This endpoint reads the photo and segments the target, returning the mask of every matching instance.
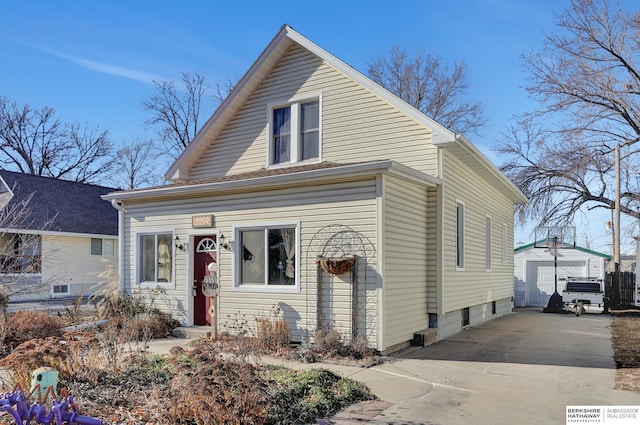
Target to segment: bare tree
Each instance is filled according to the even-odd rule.
[[[616,145],[622,146],[621,213],[637,218],[640,199],[637,175],[640,170],[636,144],[640,137],[640,49],[640,12],[629,13],[618,7],[613,10],[607,0],[572,0],[570,7],[557,17],[558,33],[546,36],[543,50],[529,53],[522,58],[530,76],[527,90],[541,104],[539,109],[519,118],[518,122],[505,132],[503,141],[495,148],[508,159],[502,168],[530,199],[530,206],[522,212],[521,219],[533,219],[541,223],[559,224],[570,222],[578,211],[599,208],[612,209],[615,201],[614,184],[614,150]]]
[[[375,82],[393,93],[434,120],[453,131],[460,133],[476,133],[485,125],[486,120],[483,116],[483,106],[479,103],[470,103],[462,100],[469,87],[467,68],[464,62],[454,63],[453,70],[449,70],[440,57],[428,55],[419,49],[415,57],[408,57],[406,51],[398,46],[394,46],[387,57],[380,57],[372,61],[368,67],[368,75]]]
[[[41,271],[44,266],[42,254],[42,240],[40,235],[32,232],[22,233],[17,230],[10,230],[29,228],[33,224],[29,217],[31,209],[35,207],[31,202],[33,195],[11,202],[12,195],[9,191],[0,193],[0,229],[4,229],[0,233],[0,308],[13,296],[38,293],[55,282],[43,282],[40,276]],[[41,231],[47,231],[56,217],[53,217],[42,225]],[[46,260],[48,263],[55,263],[55,253],[50,252]]]
[[[114,176],[113,180],[116,186],[125,189],[134,189],[152,186],[159,183],[162,180],[158,173],[158,169],[155,156],[155,148],[152,141],[147,141],[139,138],[133,140],[116,152],[117,157]]]
[[[234,77],[226,80],[223,84],[217,83],[216,86],[216,92],[214,95],[214,99],[217,104],[221,104],[226,98],[231,93],[238,83],[241,77],[235,75]]]
[[[112,149],[107,132],[82,128],[78,123],[66,123],[55,117],[55,111],[51,108],[33,109],[27,103],[21,106],[5,97],[0,97],[0,162],[5,168],[17,170],[24,173],[89,183],[98,181],[109,174],[111,166],[110,156]]]
[[[157,93],[150,98],[142,101],[143,109],[152,112],[152,117],[146,123],[157,127],[160,138],[163,144],[162,153],[167,154],[175,159],[180,155],[196,134],[200,127],[200,114],[208,89],[203,76],[197,73],[182,73],[182,86],[177,87],[173,81],[154,81]]]

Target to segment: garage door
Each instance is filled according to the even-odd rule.
[[[543,262],[527,262],[526,290],[526,301],[528,306],[547,306],[550,297],[554,291],[554,261],[545,261]],[[558,261],[557,274],[558,272],[558,292],[561,293],[564,288],[564,282],[559,280],[568,276],[582,277],[587,275],[586,270],[586,265],[584,261]]]

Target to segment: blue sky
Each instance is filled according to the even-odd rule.
[[[296,1],[263,2],[221,1],[49,1],[4,2],[0,30],[0,95],[37,108],[49,106],[55,109],[59,118],[108,131],[115,145],[135,139],[155,137],[154,131],[143,124],[150,116],[141,109],[141,102],[154,94],[153,80],[179,80],[182,72],[199,72],[211,87],[242,75],[285,23],[363,73],[373,58],[386,54],[394,44],[403,47],[411,54],[418,49],[441,57],[448,64],[464,60],[468,65],[471,88],[467,100],[482,102],[489,123],[481,134],[468,136],[497,166],[501,164],[491,149],[514,115],[531,109],[534,105],[522,88],[525,76],[519,55],[540,47],[545,33],[555,30],[554,13],[559,13],[569,4],[569,0],[463,0],[455,1],[414,0],[392,2],[375,0],[306,2]],[[599,219],[593,249],[609,252],[610,239]],[[515,241],[530,242],[533,236],[521,231]],[[212,101],[203,112],[207,117],[214,111]]]

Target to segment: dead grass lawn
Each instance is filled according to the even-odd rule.
[[[612,325],[612,342],[614,354],[614,359],[617,367],[615,389],[640,392],[640,310],[624,310],[622,311],[612,311],[613,316]]]

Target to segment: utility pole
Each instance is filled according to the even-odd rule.
[[[615,194],[614,215],[613,236],[614,234],[613,249],[614,270],[616,273],[619,269],[620,259],[620,184],[620,143],[616,143],[615,152]]]
[[[612,291],[613,301],[612,306],[617,307],[620,303],[620,250],[620,170],[620,143],[617,141],[615,148],[615,194],[613,234],[613,258],[614,266],[612,284]]]

